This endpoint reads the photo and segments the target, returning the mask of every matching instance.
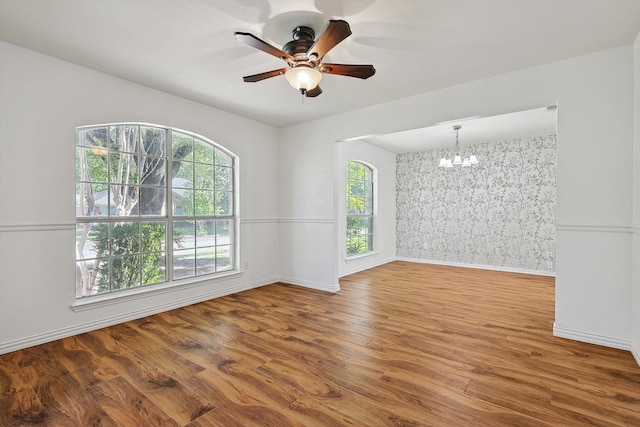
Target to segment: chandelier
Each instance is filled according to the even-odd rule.
[[[460,154],[460,146],[458,138],[458,133],[461,128],[461,125],[454,125],[453,128],[456,136],[455,149],[455,155],[453,159],[442,157],[440,160],[439,167],[451,168],[455,165],[459,165],[463,167],[467,167],[473,165],[475,165],[479,163],[476,156],[472,154],[468,157],[463,158]]]

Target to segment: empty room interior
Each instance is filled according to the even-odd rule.
[[[102,426],[640,426],[640,2],[635,0],[300,0],[0,0],[0,425]]]

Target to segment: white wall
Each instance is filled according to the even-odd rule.
[[[334,202],[327,178],[340,168],[332,160],[333,141],[371,134],[383,134],[478,115],[493,115],[558,103],[558,129],[556,315],[554,331],[556,335],[630,349],[631,343],[631,270],[632,154],[633,106],[632,67],[633,49],[629,45],[403,99],[373,106],[283,129],[281,134],[282,148],[290,153],[281,169],[282,199],[282,210],[292,212],[291,202],[302,200],[305,205],[322,205],[323,215],[329,215]],[[326,281],[328,286],[335,283],[337,271],[330,277],[338,253],[336,245],[312,254],[317,267],[316,275],[304,279]],[[308,175],[300,177],[292,173],[291,159],[312,147],[317,150],[315,158],[303,156]],[[288,252],[303,251],[307,241],[289,241]],[[307,196],[293,190],[298,185],[308,185],[319,191]],[[308,237],[322,239],[324,230],[307,226]],[[284,182],[294,176],[298,179],[295,184]],[[333,218],[337,229],[337,208]]]
[[[632,351],[639,365],[640,363],[640,31],[636,38],[633,49],[634,53],[634,123],[633,187],[633,284],[633,335],[632,339],[633,347]]]
[[[334,225],[334,141],[319,136],[312,128],[299,131],[288,128],[281,131],[279,188],[280,194],[280,264],[281,280],[288,283],[334,292],[339,290],[337,275],[337,246]]]
[[[278,277],[279,218],[278,209],[278,132],[275,128],[90,70],[5,43],[0,43],[0,272],[0,353],[179,306],[275,281]],[[217,142],[239,156],[242,266],[249,262],[249,269],[225,280],[207,280],[192,287],[154,293],[145,297],[76,312],[71,309],[74,299],[75,216],[74,207],[75,167],[74,133],[76,126],[119,121],[140,121],[176,127],[200,134]]]
[[[345,141],[337,144],[336,180],[336,187],[335,191],[337,211],[335,215],[337,223],[337,239],[339,259],[339,273],[340,277],[390,262],[395,260],[396,234],[396,158],[395,154],[361,141]],[[346,164],[351,161],[362,161],[374,167],[377,175],[375,190],[376,196],[374,203],[375,212],[374,229],[374,254],[363,257],[358,257],[346,260]]]

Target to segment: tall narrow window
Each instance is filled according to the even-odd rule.
[[[346,178],[346,250],[347,256],[351,256],[373,251],[374,197],[373,169],[362,162],[352,161],[347,163]]]
[[[84,297],[212,274],[234,269],[236,216],[235,207],[234,158],[225,150],[201,137],[164,127],[136,124],[115,124],[80,128],[76,132],[76,298]]]

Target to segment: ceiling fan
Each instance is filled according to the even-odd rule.
[[[341,20],[330,20],[328,24],[320,36],[314,41],[315,33],[312,28],[305,26],[297,26],[292,33],[294,39],[288,42],[280,49],[268,43],[249,33],[235,32],[235,37],[239,41],[283,60],[287,63],[287,67],[243,77],[244,82],[256,82],[283,74],[291,86],[300,91],[305,97],[315,97],[321,94],[322,90],[318,85],[322,78],[322,74],[333,74],[365,79],[375,74],[375,68],[371,65],[355,65],[323,63],[322,59],[333,47],[352,34],[348,22]]]

